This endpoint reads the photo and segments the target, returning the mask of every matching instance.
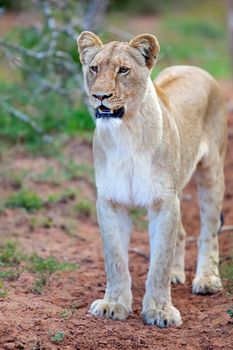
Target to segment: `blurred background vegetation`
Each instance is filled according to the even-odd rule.
[[[33,151],[50,153],[73,137],[90,135],[94,128],[94,124],[83,87],[81,67],[76,47],[76,36],[83,30],[91,30],[96,32],[105,40],[128,40],[138,33],[149,32],[157,36],[161,45],[161,51],[159,61],[152,73],[153,79],[163,67],[174,64],[189,64],[201,66],[219,79],[231,79],[231,66],[228,46],[227,23],[227,8],[225,2],[220,0],[158,0],[154,1],[148,0],[141,1],[127,0],[27,0],[0,0],[0,127],[0,148],[8,147],[12,145],[22,145]]]

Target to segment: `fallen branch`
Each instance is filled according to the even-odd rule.
[[[135,253],[140,256],[141,256],[147,260],[149,260],[149,255],[148,255],[137,248],[133,248],[128,251],[134,253]]]
[[[233,231],[233,225],[226,225],[222,227],[220,231],[220,232]]]

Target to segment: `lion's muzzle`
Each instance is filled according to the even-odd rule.
[[[122,107],[116,110],[113,110],[108,108],[103,105],[101,105],[101,106],[95,109],[95,114],[96,118],[102,118],[106,119],[113,118],[120,118],[120,120],[123,116],[125,111],[124,108],[125,107]]]

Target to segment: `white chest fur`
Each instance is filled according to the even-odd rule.
[[[164,193],[164,188],[162,184],[162,178],[159,178],[156,173],[151,153],[141,149],[138,145],[140,144],[139,140],[134,140],[131,134],[127,132],[123,125],[117,125],[116,127],[106,128],[97,124],[97,135],[103,139],[105,137],[104,133],[108,132],[108,139],[111,140],[110,145],[106,143],[106,149],[105,153],[106,161],[100,166],[96,167],[96,182],[98,194],[109,200],[126,205],[132,205],[149,207],[156,199],[161,198],[161,193]]]

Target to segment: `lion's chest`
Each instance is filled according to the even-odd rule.
[[[104,166],[98,168],[96,172],[96,182],[98,194],[108,199],[118,203],[129,205],[143,206],[148,207],[158,197],[161,190],[161,185],[159,180],[153,170],[153,165],[151,157],[149,155],[135,152],[132,149],[123,151],[117,150],[108,153]]]

